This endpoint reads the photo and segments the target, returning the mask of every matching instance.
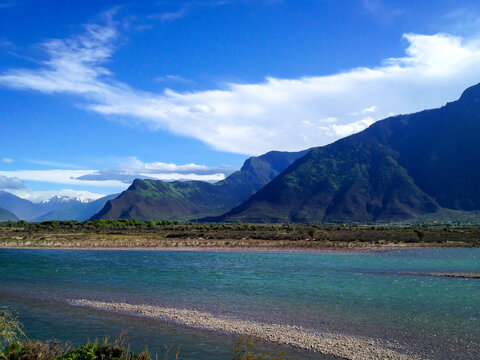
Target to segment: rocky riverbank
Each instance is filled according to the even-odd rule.
[[[406,350],[397,344],[369,338],[350,336],[326,332],[321,332],[305,329],[299,326],[273,324],[213,315],[209,313],[193,310],[170,308],[148,305],[141,305],[117,302],[110,302],[82,299],[68,300],[70,305],[87,307],[99,310],[115,312],[173,322],[182,325],[202,329],[225,332],[245,336],[257,336],[273,343],[282,344],[304,349],[310,351],[352,360],[369,359],[390,359],[394,360],[418,359],[419,357],[413,354],[409,354]]]

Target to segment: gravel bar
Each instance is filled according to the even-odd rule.
[[[110,302],[82,299],[68,300],[69,305],[88,307],[88,308],[156,319],[195,328],[217,331],[239,335],[259,337],[270,342],[299,348],[314,352],[352,360],[369,359],[420,359],[417,355],[408,353],[406,349],[395,343],[382,341],[379,339],[351,336],[333,333],[316,331],[305,329],[299,326],[274,324],[219,316],[194,310],[171,308],[157,306],[132,304],[120,302]]]

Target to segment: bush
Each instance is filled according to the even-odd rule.
[[[284,358],[282,352],[278,352],[276,355],[271,355],[260,350],[260,346],[263,341],[261,338],[251,337],[240,337],[235,343],[233,350],[233,360],[287,360],[287,358]]]
[[[22,343],[18,342],[14,342],[8,345],[5,349],[5,353],[0,356],[0,359],[5,360],[53,360],[57,358],[68,350],[68,346],[62,345],[58,342],[50,342],[32,341],[28,340]]]
[[[21,324],[18,320],[18,316],[14,311],[9,308],[5,306],[1,306],[0,309],[0,355],[3,348],[8,344],[19,340],[25,337]]]

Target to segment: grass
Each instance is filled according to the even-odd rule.
[[[100,220],[83,222],[67,221],[49,221],[41,223],[27,223],[22,221],[15,223],[0,223],[0,247],[11,247],[124,248],[177,248],[181,247],[214,248],[274,248],[317,249],[332,248],[349,249],[405,247],[480,247],[480,226],[474,225],[432,224],[402,225],[317,224],[209,224],[183,223],[167,221],[157,222],[143,222],[132,220]]]

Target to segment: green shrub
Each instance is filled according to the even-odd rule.
[[[277,354],[273,355],[263,352],[260,348],[261,344],[263,343],[263,339],[255,337],[240,337],[234,344],[232,360],[289,360],[283,357],[283,352],[278,352]]]
[[[68,346],[62,345],[58,342],[50,342],[32,341],[28,340],[23,342],[13,342],[6,347],[4,354],[0,355],[0,359],[5,360],[52,360],[56,359],[68,350]]]
[[[14,311],[9,308],[5,306],[1,306],[0,309],[0,353],[2,352],[1,350],[8,344],[19,340],[25,337],[21,324],[18,320],[18,316]]]

